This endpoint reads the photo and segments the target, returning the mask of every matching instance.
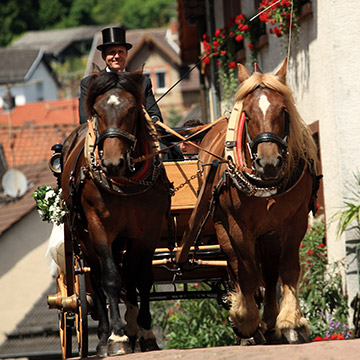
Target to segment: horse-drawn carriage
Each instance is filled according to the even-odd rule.
[[[230,118],[217,120],[202,142],[198,161],[170,162],[162,164],[159,160],[159,148],[151,121],[145,119],[142,109],[141,87],[132,85],[141,83],[141,74],[118,75],[106,73],[95,76],[87,99],[88,114],[93,120],[75,130],[65,142],[62,152],[61,186],[68,214],[65,224],[65,267],[57,278],[58,294],[49,297],[49,306],[58,309],[61,344],[64,359],[71,356],[72,325],[74,321],[80,354],[84,358],[88,352],[87,313],[99,320],[97,355],[102,356],[125,353],[134,349],[138,339],[142,351],[158,349],[151,327],[149,301],[173,298],[216,297],[228,305],[233,328],[239,338],[254,338],[257,343],[289,342],[296,343],[308,341],[308,328],[299,306],[296,287],[299,275],[298,247],[307,227],[308,212],[312,209],[318,185],[314,164],[316,149],[309,131],[300,118],[288,88],[285,84],[286,62],[276,75],[255,73],[251,78],[244,66],[239,66],[239,81],[243,83]],[[186,284],[201,281],[209,283],[210,291],[188,292]],[[162,292],[152,285],[185,283],[182,290]],[[261,319],[255,296],[261,286],[264,290],[264,308]],[[276,292],[279,278],[282,284],[282,302],[279,309]],[[119,299],[126,304],[125,322],[119,312]]]

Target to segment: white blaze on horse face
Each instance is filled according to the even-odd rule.
[[[259,106],[262,111],[264,115],[264,119],[265,119],[266,113],[270,105],[270,101],[269,103],[267,96],[264,94],[262,94],[259,99]]]
[[[119,105],[120,103],[119,98],[115,95],[111,95],[108,100],[107,103],[109,105]]]

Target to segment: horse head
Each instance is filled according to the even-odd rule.
[[[246,141],[248,151],[246,157],[246,161],[249,167],[251,166],[257,178],[263,181],[275,181],[280,179],[283,175],[287,160],[289,129],[289,115],[286,99],[282,93],[278,90],[277,86],[281,85],[280,89],[285,86],[286,78],[286,60],[275,76],[267,74],[255,73],[251,76],[243,65],[238,64],[239,71],[238,76],[239,80],[242,85],[237,96],[237,98],[242,100],[242,111],[245,117],[244,126],[244,141]]]
[[[96,144],[101,162],[102,170],[110,177],[118,177],[125,176],[135,170],[131,160],[137,143],[137,137],[144,123],[144,115],[142,109],[144,98],[142,87],[143,77],[140,72],[132,73],[124,73],[103,72],[94,75],[88,90],[86,106],[89,117],[95,119]]]

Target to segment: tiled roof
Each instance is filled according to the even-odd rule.
[[[5,84],[10,83],[21,82],[27,80],[26,76],[33,65],[42,58],[42,52],[38,49],[24,49],[4,48],[0,48],[0,84]]]
[[[21,37],[14,42],[11,46],[12,48],[31,49],[36,49],[43,48],[46,54],[54,54],[56,55],[61,52],[74,42],[79,41],[84,41],[88,40],[91,41],[95,33],[101,30],[104,26],[85,26],[73,28],[36,31],[31,31],[27,32]]]
[[[36,163],[46,160],[49,160],[52,154],[51,147],[57,143],[63,143],[65,139],[70,133],[73,128],[73,125],[40,125],[36,126],[22,127],[12,128],[12,141],[8,129],[0,129],[0,141],[3,147],[7,164],[10,166],[18,167],[20,165]]]
[[[79,122],[78,117],[78,99],[67,99],[63,100],[58,100],[44,101],[32,103],[28,103],[25,105],[15,107],[11,114],[11,118],[12,126],[36,125],[45,124],[49,125],[53,124],[76,124]],[[9,114],[3,111],[0,115],[0,128],[7,127],[9,123]]]
[[[41,185],[44,184],[54,187],[56,186],[56,179],[52,174],[48,166],[48,161],[43,161],[41,162],[17,167],[17,170],[21,171],[26,177],[28,184],[28,189],[24,195],[19,199],[2,198],[2,202],[0,204],[0,236],[8,229],[18,222],[28,213],[35,208],[35,201],[31,194]]]
[[[78,100],[62,100],[60,101],[39,102],[16,107],[11,113],[0,113],[0,140],[8,167],[13,167],[23,172],[26,177],[29,184],[32,184],[24,196],[17,200],[6,198],[2,193],[0,199],[0,235],[35,207],[35,202],[31,195],[34,190],[39,186],[43,184],[56,186],[55,178],[52,174],[48,166],[48,162],[53,152],[50,147],[57,143],[62,143],[72,130],[78,124],[77,108]],[[9,121],[10,117],[12,124],[11,129],[9,126]]]
[[[16,107],[11,114],[5,113],[0,113],[0,142],[3,148],[8,166],[16,166],[35,163],[50,159],[52,154],[51,147],[56,143],[62,143],[72,130],[78,123],[78,99],[62,100],[44,102],[32,103]],[[11,116],[11,128],[9,125]]]

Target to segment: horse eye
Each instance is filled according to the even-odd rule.
[[[132,107],[128,110],[129,114],[133,114],[137,112],[137,108],[136,107]]]

